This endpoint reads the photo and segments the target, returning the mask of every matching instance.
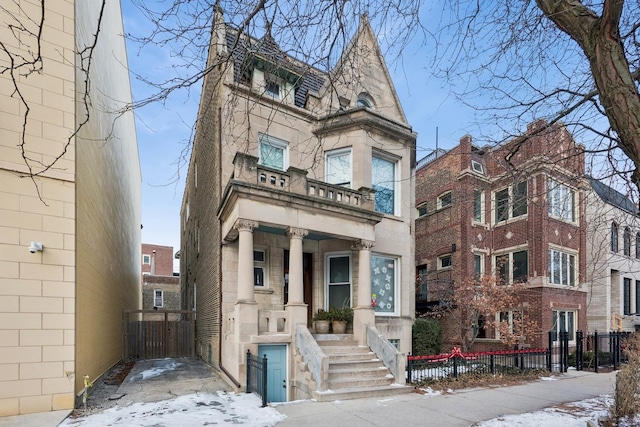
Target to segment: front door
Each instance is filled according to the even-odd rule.
[[[266,356],[267,360],[267,402],[287,402],[287,382],[286,384],[287,363],[286,359],[287,349],[287,345],[259,345],[258,352],[261,358]]]
[[[312,253],[303,252],[303,282],[304,294],[303,292],[304,303],[307,304],[307,309],[308,325],[311,325],[313,303],[312,298]],[[284,294],[284,305],[288,304],[289,256],[289,250],[284,250],[284,281],[285,285]]]

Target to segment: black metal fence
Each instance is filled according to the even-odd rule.
[[[578,331],[576,335],[576,360],[575,365],[577,370],[592,369],[596,372],[603,368],[617,370],[621,363],[626,363],[625,346],[625,339],[632,333],[628,332],[617,332],[603,333],[599,334],[597,331],[592,334],[585,337],[581,331]]]
[[[253,393],[262,398],[262,407],[267,406],[267,360],[266,353],[262,359],[257,355],[252,355],[249,349],[247,350],[246,371],[247,369],[246,382],[246,393]]]
[[[584,337],[583,331],[576,331],[575,336],[567,332],[549,332],[548,341],[552,345],[547,349],[522,349],[491,351],[471,353],[462,353],[459,348],[454,348],[451,353],[425,356],[408,356],[406,380],[411,383],[427,379],[436,380],[446,378],[457,378],[464,374],[480,374],[513,373],[530,369],[545,369],[552,372],[566,372],[570,366],[578,370],[588,369],[597,372],[603,368],[617,370],[621,364],[626,362],[625,347],[625,339],[632,333],[628,332],[614,332],[602,334],[595,333]]]
[[[412,383],[427,379],[436,380],[447,378],[456,378],[465,374],[486,374],[513,373],[528,370],[546,370],[550,365],[548,349],[524,349],[504,350],[469,353],[462,353],[459,348],[454,348],[451,353],[427,356],[409,356],[407,363],[407,382]]]

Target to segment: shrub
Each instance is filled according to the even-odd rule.
[[[331,319],[329,312],[324,310],[325,309],[320,309],[314,314],[313,319],[315,321],[321,321],[323,320],[330,321]]]
[[[628,362],[623,365],[616,375],[616,387],[614,397],[614,404],[610,411],[612,417],[619,423],[620,419],[632,420],[640,411],[640,402],[639,398],[640,390],[640,334],[634,333],[626,341],[625,356],[626,354]]]
[[[442,330],[437,320],[424,318],[416,319],[412,329],[412,355],[423,355],[438,354],[441,352],[442,338]]]
[[[352,322],[353,318],[353,309],[349,307],[331,307],[328,312],[329,320],[334,321],[341,321]]]

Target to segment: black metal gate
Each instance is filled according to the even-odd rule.
[[[257,355],[252,355],[249,349],[247,350],[246,371],[247,371],[246,380],[246,393],[254,393],[262,398],[262,405],[264,408],[267,404],[267,359],[266,355],[262,358]]]
[[[569,332],[558,332],[557,342],[554,338],[555,332],[551,330],[548,334],[549,349],[548,362],[547,360],[548,366],[547,367],[549,371],[567,372],[569,364]]]

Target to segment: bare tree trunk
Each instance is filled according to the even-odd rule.
[[[547,17],[579,44],[589,61],[591,70],[598,92],[600,102],[603,107],[612,128],[618,135],[618,147],[633,161],[635,168],[632,177],[633,183],[640,189],[640,97],[634,80],[638,76],[631,73],[630,68],[620,36],[619,25],[625,0],[608,0],[604,2],[602,16],[598,17],[594,12],[577,1],[567,0],[536,0],[537,4]]]

